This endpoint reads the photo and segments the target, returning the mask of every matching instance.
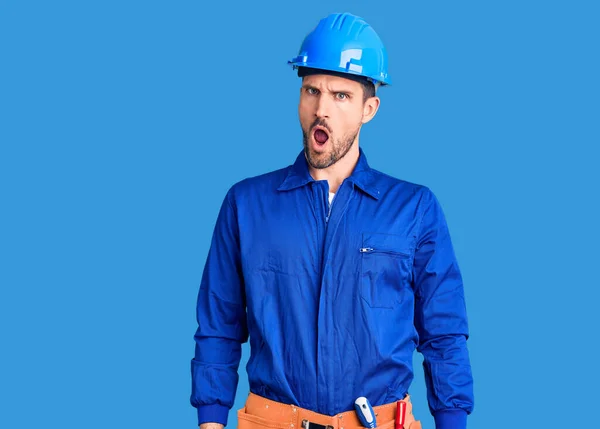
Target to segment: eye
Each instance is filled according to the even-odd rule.
[[[339,92],[335,94],[335,97],[339,100],[344,100],[348,98],[348,94],[341,92]]]
[[[318,94],[318,90],[316,88],[308,87],[307,89],[306,87],[306,92],[311,95],[315,95]]]

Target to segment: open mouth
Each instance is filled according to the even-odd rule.
[[[315,127],[314,131],[313,132],[313,137],[316,142],[320,145],[324,144],[328,141],[329,137],[329,136],[328,132],[324,129],[320,127]]]

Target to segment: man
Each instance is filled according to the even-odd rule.
[[[398,425],[408,429],[421,428],[412,414],[408,389],[413,378],[412,358],[415,348],[423,354],[429,405],[438,429],[465,428],[467,416],[473,409],[472,378],[466,342],[468,334],[462,281],[442,209],[436,197],[427,187],[393,178],[370,168],[359,144],[360,128],[375,116],[380,104],[376,88],[390,83],[387,73],[387,54],[377,34],[363,19],[349,14],[336,14],[325,17],[303,42],[299,55],[290,62],[302,79],[299,114],[305,147],[292,166],[236,183],[226,195],[218,217],[199,292],[195,357],[192,361],[192,403],[197,409],[201,429],[222,429],[234,401],[242,343],[250,337],[251,353],[247,368],[250,390],[245,407],[238,411],[239,429],[327,429],[358,429],[361,425],[354,410],[355,399],[365,396],[373,406],[377,427],[394,428],[397,412],[402,413]]]

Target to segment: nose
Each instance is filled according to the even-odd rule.
[[[329,114],[330,106],[328,98],[322,94],[318,97],[317,106],[317,108],[315,112],[315,116],[319,118],[328,118]]]

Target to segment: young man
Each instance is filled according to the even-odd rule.
[[[429,405],[438,429],[463,428],[473,407],[472,378],[466,342],[468,333],[462,281],[443,212],[437,199],[427,187],[390,177],[371,168],[358,144],[361,127],[375,116],[380,104],[375,88],[388,84],[386,51],[374,30],[362,19],[346,13],[326,16],[303,42],[299,56],[290,61],[302,79],[299,114],[305,147],[291,166],[237,183],[229,190],[219,213],[199,292],[195,357],[192,361],[192,403],[197,409],[201,429],[221,429],[227,422],[227,415],[234,402],[242,343],[250,338],[251,354],[247,369],[251,391],[244,408],[238,411],[239,429],[325,429],[357,429],[362,426],[353,407],[357,397],[366,397],[374,407],[377,427],[394,428],[398,409],[402,415],[398,425],[408,429],[421,428],[412,414],[408,390],[413,378],[412,358],[415,348],[423,354]]]

